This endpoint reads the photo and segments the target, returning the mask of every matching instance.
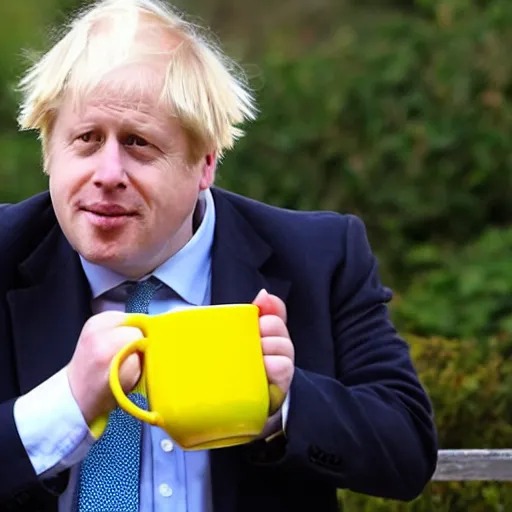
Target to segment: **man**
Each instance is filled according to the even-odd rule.
[[[406,343],[399,338],[387,315],[391,292],[381,285],[362,222],[352,215],[284,211],[213,187],[217,161],[241,134],[239,124],[254,117],[255,108],[248,86],[234,74],[230,61],[170,9],[154,0],[105,0],[80,13],[60,40],[22,79],[21,128],[39,130],[50,190],[15,205],[0,206],[0,454],[0,509],[22,511],[185,511],[190,512],[335,511],[337,487],[407,501],[419,495],[435,469],[437,448],[431,406],[413,368]],[[111,358],[126,344],[142,336],[140,330],[122,325],[127,312],[162,313],[182,306],[252,302],[259,306],[261,340],[268,380],[280,390],[283,399],[256,441],[236,447],[195,452],[182,451],[162,430],[137,423],[116,408],[107,380]],[[140,376],[140,360],[133,356],[123,367],[121,378],[125,392],[134,388]],[[89,430],[97,418],[112,411],[106,431],[97,441]]]

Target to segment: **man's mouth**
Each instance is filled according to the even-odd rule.
[[[104,231],[110,231],[120,229],[124,227],[129,223],[131,219],[138,215],[137,211],[131,210],[121,205],[112,203],[94,203],[96,204],[80,205],[79,210],[83,212],[89,223],[97,229]]]
[[[135,212],[117,204],[103,203],[99,203],[80,207],[80,210],[99,216],[104,217],[122,217],[135,216],[137,212]]]

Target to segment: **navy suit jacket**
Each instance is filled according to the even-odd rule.
[[[432,476],[437,461],[437,440],[430,402],[412,366],[408,346],[397,334],[388,317],[387,304],[392,293],[381,284],[363,223],[355,216],[323,212],[296,212],[280,209],[214,188],[217,218],[212,267],[212,304],[251,302],[262,287],[282,298],[287,306],[289,331],[296,350],[296,369],[292,385],[286,437],[211,452],[214,511],[223,512],[337,511],[336,488],[348,488],[358,492],[401,500],[415,499]],[[62,234],[55,217],[49,195],[45,192],[20,203],[0,207],[0,511],[56,512],[58,497],[67,484],[67,471],[46,482],[39,482],[17,433],[13,413],[14,400],[51,376],[69,362],[84,323],[90,315],[90,292],[77,255]]]

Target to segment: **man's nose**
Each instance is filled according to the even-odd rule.
[[[122,146],[117,140],[107,140],[98,155],[97,165],[94,174],[94,185],[99,188],[110,190],[117,189],[125,189],[127,186],[127,177],[123,163]]]

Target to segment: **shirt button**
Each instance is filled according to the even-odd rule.
[[[171,452],[173,449],[173,444],[171,440],[169,439],[163,439],[160,444],[161,444],[161,447],[164,452]]]
[[[159,490],[160,494],[164,497],[169,497],[171,496],[173,492],[170,486],[164,483],[162,483],[161,485],[160,483]]]

